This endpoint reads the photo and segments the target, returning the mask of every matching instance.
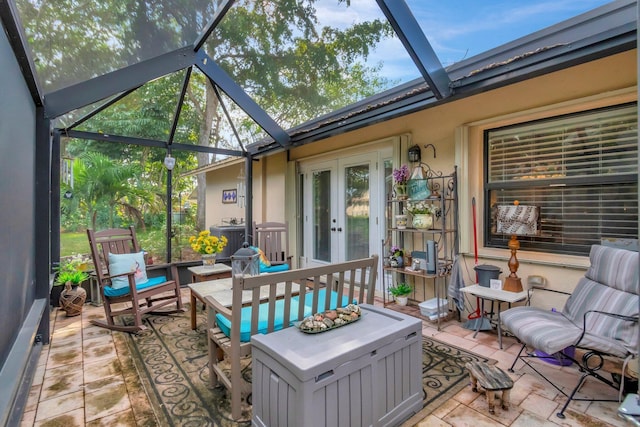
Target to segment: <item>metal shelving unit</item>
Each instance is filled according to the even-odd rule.
[[[445,175],[429,168],[426,172],[427,185],[431,192],[431,196],[424,199],[410,201],[418,201],[423,200],[435,205],[440,209],[441,214],[435,217],[432,227],[428,229],[419,229],[410,227],[411,221],[405,229],[395,228],[394,215],[403,213],[409,200],[396,199],[393,193],[390,199],[386,201],[386,239],[382,241],[382,253],[386,255],[383,261],[383,302],[385,306],[390,302],[386,290],[392,285],[401,281],[413,281],[414,291],[410,303],[420,303],[415,298],[417,285],[422,285],[422,295],[426,297],[426,288],[429,284],[433,286],[435,297],[437,301],[437,311],[436,315],[438,328],[440,328],[441,310],[440,302],[441,296],[440,290],[443,290],[444,299],[447,299],[446,286],[458,248],[458,207],[457,184],[457,167],[451,174]],[[416,251],[427,252],[427,241],[434,241],[435,252],[437,260],[433,269],[429,272],[425,270],[415,271],[405,267],[391,267],[387,262],[391,245],[396,245],[405,249],[408,254]]]

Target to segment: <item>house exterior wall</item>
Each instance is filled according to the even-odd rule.
[[[289,154],[289,162],[295,162],[313,156],[331,152],[396,135],[411,134],[411,141],[407,144],[434,144],[437,154],[434,159],[433,151],[422,148],[422,161],[430,165],[432,169],[451,172],[456,164],[459,168],[459,184],[461,252],[466,255],[465,283],[472,283],[475,278],[474,272],[471,197],[482,202],[482,129],[492,127],[608,105],[637,100],[637,51],[633,50],[466,98],[456,100],[409,115],[292,149]],[[546,278],[549,288],[571,290],[588,265],[587,257],[563,256],[523,251],[518,251],[520,265],[518,275],[524,279],[529,275],[540,275]],[[260,179],[255,179],[254,190],[278,204],[295,204],[295,192],[285,192],[285,188],[293,188],[295,184],[283,180],[289,169],[282,162],[281,153],[264,160],[263,170],[269,178],[268,185],[258,190]],[[510,255],[509,251],[482,247],[483,238],[479,235],[479,263],[488,263],[499,266],[508,273],[507,262]],[[253,214],[258,216],[264,212],[268,215],[275,206],[256,203]],[[484,209],[480,204],[476,211],[481,214]],[[403,155],[406,156],[406,147],[402,147]],[[480,214],[478,221],[480,225],[483,219]],[[295,218],[289,218],[290,225]]]
[[[253,220],[257,223],[268,221],[285,222],[285,172],[287,165],[286,153],[282,152],[258,160],[253,162],[253,183],[252,187],[253,195]],[[207,172],[207,178],[206,197],[207,201],[206,214],[206,226],[221,225],[222,221],[233,217],[244,220],[246,216],[245,209],[235,204],[222,204],[222,191],[226,189],[236,189],[238,181],[237,177],[243,172],[247,173],[244,169],[244,158],[239,160],[230,162],[228,166]]]

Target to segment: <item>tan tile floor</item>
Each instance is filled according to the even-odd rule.
[[[90,318],[103,317],[102,308],[86,304],[81,316],[66,318],[64,312],[54,310],[51,315],[52,342],[44,348],[26,407],[21,426],[148,426],[157,425],[153,420],[136,413],[134,406],[135,399],[121,370],[122,356],[117,354],[111,331],[89,325]],[[516,366],[516,373],[511,375],[515,382],[511,395],[511,408],[506,411],[497,406],[495,415],[489,415],[484,395],[472,392],[468,386],[453,398],[422,420],[410,420],[405,426],[471,426],[475,427],[494,426],[627,426],[626,422],[617,416],[618,402],[575,402],[570,405],[564,421],[554,415],[564,402],[563,396],[534,373]],[[494,331],[481,332],[473,339],[473,331],[466,329],[456,320],[446,320],[438,331],[433,322],[423,321],[423,334],[497,360],[499,366],[505,370],[509,368],[520,346],[510,336],[503,339],[504,349],[500,351]],[[556,379],[568,385],[573,385],[577,372],[575,368],[543,364]],[[615,398],[616,391],[589,379],[584,388]],[[420,314],[416,306],[404,309],[413,314]],[[184,302],[189,301],[186,289],[183,293]],[[108,409],[104,408],[105,397],[109,402]]]

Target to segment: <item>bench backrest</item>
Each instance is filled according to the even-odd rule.
[[[248,320],[237,321],[236,313],[242,313],[243,291],[249,291],[252,295],[250,306],[251,310],[244,309],[244,313],[250,313],[250,336],[259,333],[268,333],[291,326],[292,322],[301,320],[308,315],[345,305],[352,302],[373,304],[378,260],[377,254],[368,258],[316,267],[298,269],[256,276],[233,276],[233,294],[230,339],[240,341],[241,332],[246,334],[247,330],[241,331],[241,324]],[[278,295],[277,288],[278,284],[284,284],[284,295]],[[264,298],[264,287],[268,288],[268,298]],[[296,289],[301,289],[298,295]]]

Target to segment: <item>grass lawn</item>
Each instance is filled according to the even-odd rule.
[[[62,232],[60,236],[60,253],[61,257],[77,254],[81,254],[90,255],[90,248],[86,232]]]

